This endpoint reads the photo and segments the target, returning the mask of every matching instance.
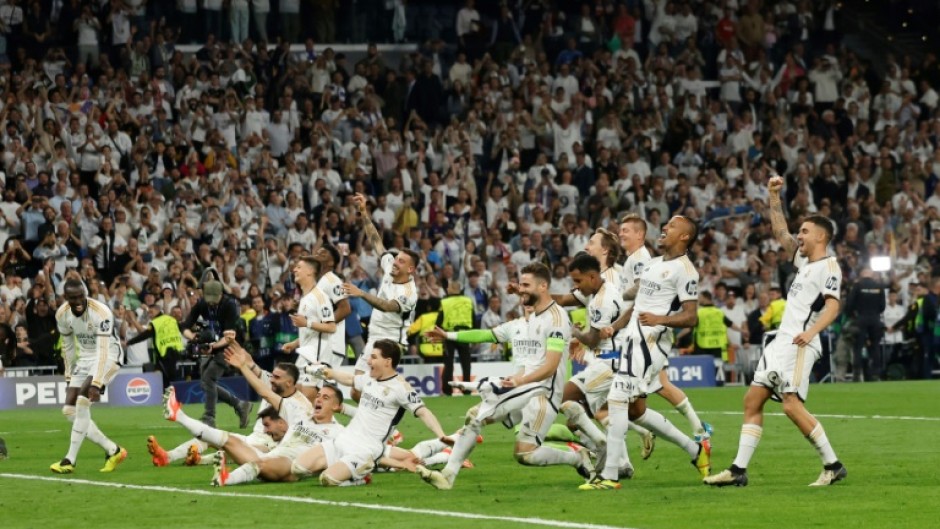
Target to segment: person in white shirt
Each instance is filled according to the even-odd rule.
[[[822,216],[811,216],[804,219],[796,239],[790,233],[783,213],[781,194],[785,180],[774,173],[769,180],[770,200],[770,214],[774,235],[788,255],[795,254],[794,259],[798,272],[790,287],[782,321],[774,339],[765,349],[744,402],[744,418],[737,455],[730,468],[703,480],[706,484],[717,486],[745,486],[749,483],[746,470],[762,436],[763,411],[766,401],[774,397],[782,401],[785,413],[816,450],[824,467],[818,479],[809,486],[829,486],[845,478],[847,471],[836,455],[820,422],[808,412],[804,404],[809,388],[809,374],[813,364],[822,354],[819,333],[825,329],[839,316],[842,273],[836,258],[827,255],[827,247],[833,235],[834,228],[831,220]]]
[[[346,428],[336,438],[315,446],[300,454],[291,466],[291,472],[299,479],[319,473],[319,483],[324,486],[337,486],[348,480],[363,479],[373,471],[376,462],[385,454],[387,439],[407,410],[412,412],[440,441],[449,442],[436,417],[424,404],[420,396],[397,370],[401,356],[401,345],[395,341],[380,338],[365,353],[368,373],[357,374],[322,366],[310,366],[313,376],[352,386],[354,390],[361,393],[360,407]]]
[[[343,288],[348,296],[361,298],[372,306],[374,310],[370,321],[369,338],[362,356],[357,360],[356,367],[357,374],[366,372],[369,353],[377,340],[389,340],[403,345],[407,344],[407,330],[415,318],[414,309],[417,302],[417,291],[413,275],[416,268],[420,262],[420,255],[409,249],[400,249],[396,255],[386,251],[382,238],[369,217],[366,196],[357,193],[352,202],[358,207],[362,220],[366,236],[374,249],[381,256],[381,267],[384,273],[377,294],[367,293],[350,282],[344,283]],[[357,395],[355,389],[353,395],[355,400]]]
[[[308,365],[332,361],[332,336],[337,330],[332,304],[326,296],[317,286],[317,278],[319,274],[319,264],[312,256],[302,256],[297,261],[292,270],[294,280],[301,289],[302,295],[296,314],[290,316],[292,322],[298,329],[298,339],[283,345],[284,352],[288,354],[296,350],[298,354],[297,365],[300,369]],[[302,379],[302,383],[308,382]]]
[[[463,38],[472,31],[473,22],[480,23],[480,14],[475,8],[475,0],[467,0],[465,7],[459,10],[456,19],[456,34],[461,43],[463,42]]]
[[[91,418],[91,403],[100,401],[102,391],[113,379],[119,370],[123,352],[117,337],[114,318],[111,310],[104,304],[88,297],[87,289],[80,279],[67,279],[64,288],[65,301],[56,312],[55,318],[59,334],[62,338],[62,349],[67,385],[65,403],[62,412],[72,424],[69,451],[62,460],[49,466],[51,471],[58,474],[69,474],[74,472],[79,450],[86,437],[102,447],[106,453],[106,460],[101,472],[112,472],[127,456],[127,451],[105,436]]]

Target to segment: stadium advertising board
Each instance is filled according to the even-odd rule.
[[[677,356],[669,358],[669,365],[665,368],[670,381],[677,387],[711,387],[716,385],[714,357],[707,355],[689,355],[687,356]]]
[[[64,406],[68,383],[60,376],[39,376],[32,377],[0,378],[0,409],[56,407]],[[131,374],[118,374],[102,395],[100,404],[115,406],[147,406],[160,404],[163,392],[162,379],[160,373],[135,373]]]

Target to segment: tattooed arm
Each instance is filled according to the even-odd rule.
[[[380,256],[386,252],[382,238],[382,236],[378,231],[371,219],[369,213],[367,206],[367,200],[365,196],[357,193],[353,200],[358,207],[363,224],[363,230],[366,237],[374,248],[376,254]]]
[[[773,234],[775,238],[786,253],[787,260],[792,259],[797,248],[797,244],[796,240],[792,235],[789,230],[788,224],[783,212],[781,197],[781,193],[783,186],[783,177],[773,173],[768,183],[770,216]]]

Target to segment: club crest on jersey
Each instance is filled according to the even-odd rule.
[[[662,274],[662,278],[665,279],[669,277],[670,271],[668,270],[664,270]]]

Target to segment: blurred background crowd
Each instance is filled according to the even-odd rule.
[[[378,284],[379,257],[365,241],[349,197],[359,191],[371,197],[372,217],[389,246],[420,252],[418,315],[435,311],[451,282],[474,301],[474,325],[491,326],[520,314],[519,299],[504,288],[524,264],[540,260],[554,269],[553,292],[570,290],[565,265],[598,227],[616,231],[621,215],[636,212],[648,221],[651,247],[671,214],[699,220],[703,233],[692,250],[705,289],[733,322],[732,347],[758,346],[796,271],[772,237],[767,209],[768,171],[786,176],[784,203],[794,232],[802,215],[819,212],[833,219],[838,229],[831,251],[842,265],[847,299],[863,277],[871,279],[886,301],[875,333],[868,333],[869,303],[844,303],[844,316],[828,340],[839,379],[865,363],[866,377],[930,377],[939,343],[940,261],[937,242],[940,235],[940,66],[930,44],[938,22],[936,1],[857,2],[772,0],[411,1],[399,0],[1,0],[0,5],[0,274],[0,353],[5,367],[56,365],[58,336],[53,318],[66,273],[73,268],[85,279],[90,295],[112,306],[125,341],[140,333],[157,313],[183,320],[200,296],[201,273],[215,266],[228,293],[239,299],[255,356],[271,356],[297,335],[288,316],[299,296],[288,272],[291,260],[325,242],[341,250],[343,276],[366,289]],[[352,338],[366,332],[371,307],[355,299],[345,330]],[[150,361],[147,342],[129,348],[132,364]],[[871,257],[887,257],[891,270],[870,272]],[[485,349],[476,358],[500,358],[502,351]],[[880,34],[891,46],[879,47],[869,34]]]

